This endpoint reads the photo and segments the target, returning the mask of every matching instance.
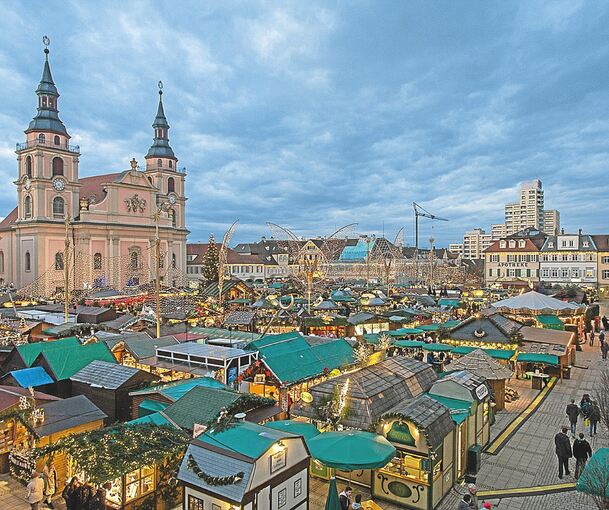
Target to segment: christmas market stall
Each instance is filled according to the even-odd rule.
[[[220,424],[193,439],[180,466],[178,478],[184,489],[183,510],[251,510],[255,509],[278,510],[283,509],[304,510],[308,508],[309,481],[308,470],[310,456],[304,437],[246,422],[237,421],[226,425]]]
[[[382,415],[376,426],[377,431],[385,436],[397,449],[394,458],[383,467],[377,470],[372,478],[373,482],[372,491],[373,496],[395,503],[404,508],[423,510],[433,510],[454,485],[454,434],[455,426],[448,408],[424,394],[412,399],[404,400]]]
[[[389,319],[384,316],[369,312],[364,312],[362,311],[348,317],[347,321],[350,326],[348,329],[348,336],[355,336],[361,338],[364,334],[379,333],[390,329]]]
[[[58,398],[44,393],[23,388],[8,386],[0,386],[0,473],[7,473],[9,469],[9,456],[12,451],[27,451],[33,439],[33,432],[32,411],[47,402],[58,400]]]
[[[455,361],[450,366],[450,370],[465,370],[483,376],[487,382],[491,390],[491,397],[494,404],[494,410],[499,411],[505,409],[505,393],[506,383],[512,376],[512,370],[494,359],[482,349],[477,349]]]
[[[572,367],[576,361],[576,348],[577,336],[575,332],[571,331],[564,331],[524,326],[520,331],[522,338],[522,344],[520,350],[527,353],[547,354],[552,355],[557,357],[558,365],[551,364],[547,368],[548,374],[563,378],[570,378],[570,372]]]
[[[430,389],[438,377],[431,366],[413,359],[404,357],[391,357],[380,362],[320,383],[310,388],[309,392],[310,398],[302,400],[296,404],[293,411],[294,415],[308,418],[318,425],[320,429],[328,428],[333,429],[339,426],[361,430],[374,430],[380,417],[401,402],[410,400]],[[335,476],[370,487],[372,483],[372,472],[367,470],[350,473],[337,470]],[[311,469],[313,476],[328,479],[334,474],[324,466],[313,463]]]
[[[62,438],[52,444],[38,448],[34,452],[34,456],[40,458],[62,455],[69,459],[67,478],[78,475],[81,480],[87,480],[94,486],[100,486],[107,482],[111,482],[111,488],[107,494],[107,500],[121,510],[149,509],[158,510],[173,508],[181,501],[182,495],[175,476],[189,439],[184,433],[174,427],[151,425],[131,425],[121,424],[109,428],[94,430]]]
[[[429,396],[451,410],[451,417],[456,425],[455,452],[455,480],[462,478],[466,472],[476,474],[480,466],[480,457],[482,448],[488,443],[490,436],[490,393],[484,377],[466,370],[458,370],[450,373],[435,382],[428,392]]]
[[[273,398],[278,401],[281,408],[288,411],[293,403],[301,399],[302,394],[309,392],[309,387],[340,373],[341,369],[351,367],[355,361],[352,347],[345,339],[329,339],[314,337],[306,337],[298,332],[279,335],[267,335],[251,343],[247,348],[259,352],[259,359],[243,373],[241,380],[241,390],[247,392]]]
[[[456,346],[465,346],[479,348],[498,349],[515,350],[522,339],[520,331],[524,324],[498,313],[494,313],[490,315],[478,314],[467,319],[451,328],[447,333],[447,338],[443,339],[442,342]]]

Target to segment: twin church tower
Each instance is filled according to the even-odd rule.
[[[154,244],[158,225],[162,256],[159,263],[165,278],[174,278],[186,268],[185,174],[177,169],[178,161],[169,143],[169,126],[164,112],[162,85],[159,81],[159,104],[153,124],[154,134],[153,142],[145,157],[145,169],[140,170],[134,158],[129,168],[121,172],[79,178],[80,147],[70,144],[70,136],[59,115],[59,93],[53,79],[49,62],[48,40],[45,36],[45,56],[42,77],[36,91],[38,102],[36,114],[25,131],[26,142],[17,144],[18,178],[14,182],[17,188],[17,206],[0,223],[0,282],[20,288],[32,284],[36,285],[36,294],[49,296],[63,291],[65,284],[65,264],[70,265],[70,290],[104,288],[122,289],[151,281],[156,270]],[[66,251],[66,238],[71,243]]]

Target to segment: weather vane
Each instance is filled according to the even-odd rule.
[[[42,41],[45,46],[45,48],[44,52],[48,54],[49,53],[49,49],[48,48],[50,44],[50,40],[48,36],[44,35],[46,36],[43,36]]]
[[[162,95],[163,91],[162,92],[163,86],[162,80],[158,82],[159,94]]]

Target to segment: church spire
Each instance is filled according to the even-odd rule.
[[[145,158],[167,158],[175,160],[175,155],[169,144],[168,131],[170,127],[165,116],[162,98],[163,92],[163,85],[161,81],[159,81],[159,102],[156,116],[152,126],[154,129],[154,140]]]
[[[38,98],[38,107],[37,114],[30,123],[26,132],[37,131],[48,131],[68,136],[66,128],[58,116],[58,102],[59,94],[52,77],[49,62],[49,49],[50,39],[45,35],[43,38],[45,58],[41,80],[36,90]]]

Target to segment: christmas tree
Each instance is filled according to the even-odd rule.
[[[219,252],[214,235],[210,233],[208,248],[204,256],[203,273],[203,277],[207,285],[218,281]]]

